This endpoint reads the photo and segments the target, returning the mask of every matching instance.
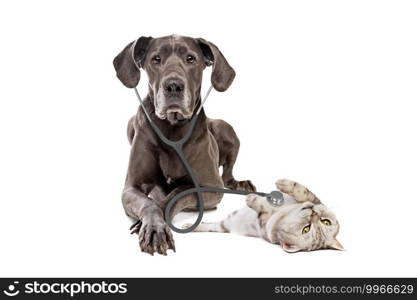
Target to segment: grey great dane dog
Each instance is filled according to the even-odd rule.
[[[235,76],[235,72],[218,48],[214,44],[203,39],[173,35],[159,38],[141,37],[136,41],[128,44],[115,58],[113,64],[120,80],[128,89],[138,85],[140,78],[140,67],[147,73],[149,80],[149,90],[143,104],[150,113],[151,118],[166,137],[172,140],[179,140],[188,129],[188,122],[196,112],[201,102],[201,89],[203,70],[208,66],[212,66],[211,82],[215,90],[222,92],[228,89]],[[141,220],[132,231],[139,234],[139,244],[142,251],[153,255],[155,252],[166,255],[168,249],[176,250],[172,234],[164,219],[164,209],[171,198],[180,192],[193,186],[190,178],[173,150],[161,142],[148,123],[141,108],[128,122],[128,139],[131,145],[130,157],[125,185],[122,195],[122,201],[126,214],[136,220]],[[236,181],[233,175],[233,168],[239,151],[239,140],[231,125],[222,120],[208,119],[202,109],[190,139],[184,147],[184,153],[202,186],[223,187],[248,191],[256,191],[255,186],[249,181]],[[172,216],[182,211],[192,211],[197,209],[196,194],[189,194],[178,201],[172,210]],[[205,209],[214,209],[221,200],[224,194],[208,192],[203,194]],[[223,174],[218,171],[221,165]]]

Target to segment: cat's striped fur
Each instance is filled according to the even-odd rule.
[[[326,248],[339,249],[343,249],[340,243],[336,240],[336,236],[339,230],[339,224],[334,214],[329,211],[314,194],[301,184],[287,179],[281,179],[276,182],[276,186],[284,195],[284,204],[277,207],[273,206],[263,197],[251,194],[246,197],[247,206],[232,213],[222,221],[209,223],[202,223],[193,231],[200,232],[224,232],[222,233],[234,232],[243,235],[262,238],[273,244],[280,244],[286,252],[308,251]],[[185,224],[182,228],[187,228],[191,224]]]

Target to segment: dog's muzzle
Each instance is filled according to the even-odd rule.
[[[158,101],[158,105],[160,105],[160,115],[163,119],[167,119],[171,124],[175,124],[179,122],[183,121],[192,117],[192,107],[190,107],[191,103],[189,95],[187,92],[185,83],[183,79],[179,77],[175,76],[170,76],[163,81],[161,85],[160,93],[160,101]]]

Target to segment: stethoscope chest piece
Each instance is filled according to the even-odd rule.
[[[274,206],[280,206],[284,203],[284,199],[283,194],[279,191],[272,191],[271,193],[266,196],[266,198],[269,203]]]

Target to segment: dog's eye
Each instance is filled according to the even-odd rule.
[[[155,64],[159,64],[161,61],[161,59],[159,55],[157,55],[152,58],[152,62]]]
[[[187,55],[186,59],[187,63],[194,63],[196,59],[195,57],[191,55]]]

